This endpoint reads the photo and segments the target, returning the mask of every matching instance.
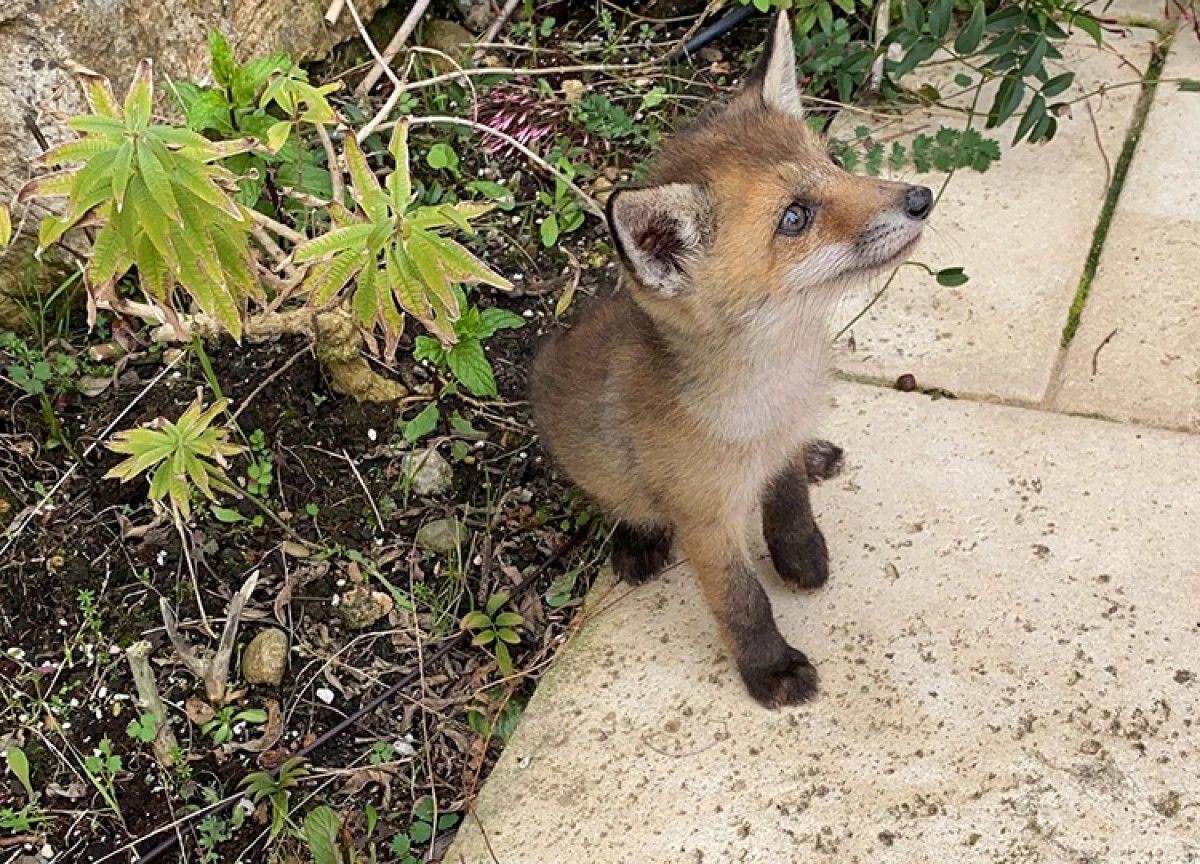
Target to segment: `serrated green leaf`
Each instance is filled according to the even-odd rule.
[[[1070,87],[1074,80],[1074,72],[1064,72],[1047,80],[1042,86],[1040,93],[1046,99],[1051,99],[1060,94]]]
[[[111,88],[111,84],[105,77],[89,72],[83,72],[80,76],[83,82],[86,100],[92,113],[121,120],[122,113]]]
[[[406,212],[411,202],[412,196],[409,162],[408,134],[409,128],[408,121],[402,118],[395,126],[388,147],[394,161],[394,168],[386,181],[391,196],[394,211],[399,214]]]
[[[106,139],[93,137],[86,137],[65,142],[50,149],[42,154],[35,160],[36,164],[49,167],[74,162],[90,162],[94,157],[110,152],[115,153],[119,147]]]
[[[375,320],[378,306],[377,294],[378,286],[378,271],[374,263],[368,259],[357,280],[355,289],[351,301],[352,308],[360,325],[364,327],[370,327]]]
[[[336,296],[366,263],[367,257],[363,251],[348,248],[329,261],[321,264],[304,283],[305,290],[310,291],[312,305],[323,306]]]
[[[341,864],[341,855],[339,851],[338,836],[342,824],[335,811],[327,805],[320,805],[309,812],[305,817],[303,831],[305,842],[312,857],[312,864]]]
[[[151,59],[147,58],[139,62],[125,99],[124,108],[125,118],[129,129],[140,132],[148,126],[152,111],[153,89],[153,67]]]
[[[362,151],[353,135],[347,135],[345,139],[344,154],[356,201],[362,204],[366,196],[372,193],[383,193],[377,179],[371,170]]]
[[[165,167],[147,140],[143,139],[136,148],[138,170],[147,188],[161,211],[171,220],[179,218],[179,207],[172,190],[170,176]]]
[[[300,264],[346,250],[361,249],[374,228],[372,224],[360,223],[349,227],[335,229],[297,246],[293,253],[293,260]]]
[[[211,70],[215,81],[222,87],[228,87],[232,84],[235,65],[232,50],[223,34],[215,28],[208,33],[207,41],[211,59]]]
[[[987,17],[984,3],[980,0],[976,0],[969,19],[957,36],[954,43],[954,49],[957,54],[962,55],[973,54],[978,48],[983,36]]]

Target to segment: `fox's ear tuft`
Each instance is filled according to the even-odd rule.
[[[672,297],[685,292],[689,285],[688,265],[702,254],[710,239],[713,209],[709,196],[702,186],[684,183],[672,183],[647,188],[615,190],[607,202],[608,223],[620,256],[640,283],[661,296]]]
[[[799,117],[803,116],[804,110],[796,80],[795,53],[791,24],[787,14],[781,11],[776,15],[767,38],[762,56],[747,80],[745,95],[759,99],[766,107]]]

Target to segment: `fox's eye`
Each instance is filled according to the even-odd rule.
[[[797,236],[808,228],[812,220],[812,210],[808,206],[798,203],[793,203],[787,207],[781,218],[777,229],[778,233],[787,236]]]

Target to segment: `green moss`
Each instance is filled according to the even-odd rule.
[[[1131,162],[1144,128],[1166,57],[1169,43],[1164,42],[1156,46],[1144,79],[1131,126],[1122,147],[1102,207],[1082,274],[1061,335],[1061,347],[1065,349],[1069,346],[1078,329],[1120,194],[1127,176]]]

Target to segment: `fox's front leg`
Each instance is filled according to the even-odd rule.
[[[805,655],[789,645],[778,630],[769,599],[755,575],[753,562],[739,541],[744,535],[729,531],[727,525],[697,523],[687,527],[679,526],[680,542],[697,573],[708,605],[714,616],[723,641],[732,654],[742,678],[751,695],[764,706],[772,708],[800,703],[816,695],[817,673]]]
[[[842,450],[827,442],[810,442],[792,463],[768,485],[763,498],[763,531],[774,567],[784,580],[804,588],[817,588],[827,581],[829,570],[826,541],[813,516],[809,495],[808,480],[810,476],[832,476],[840,467]]]

